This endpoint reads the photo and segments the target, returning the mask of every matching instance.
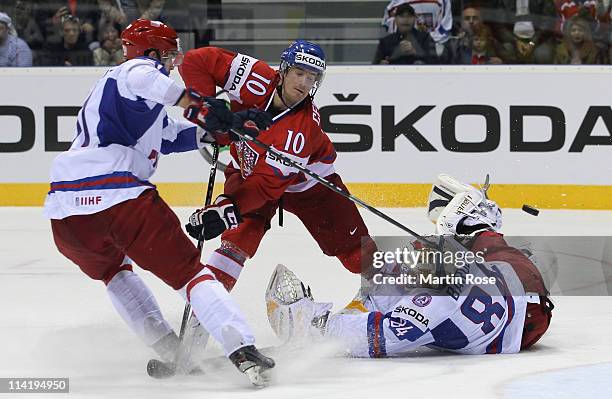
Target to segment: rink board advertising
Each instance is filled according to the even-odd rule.
[[[448,173],[460,180],[481,184],[488,172],[491,177],[491,196],[503,207],[520,207],[525,203],[544,208],[612,209],[612,167],[609,161],[612,150],[612,111],[605,87],[612,86],[612,68],[606,67],[414,67],[330,67],[315,100],[319,108],[321,124],[339,151],[335,167],[354,194],[376,206],[424,206],[430,185],[438,173]],[[0,94],[0,205],[41,205],[48,187],[48,174],[52,159],[69,146],[74,134],[77,112],[90,89],[106,70],[98,68],[0,69],[3,90]],[[163,157],[153,181],[172,205],[195,205],[201,202],[202,188],[210,167],[198,152]],[[180,110],[174,107],[169,113],[179,118]],[[219,190],[223,179],[220,172],[217,177]]]

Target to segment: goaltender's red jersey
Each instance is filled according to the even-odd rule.
[[[206,96],[214,95],[217,86],[228,91],[233,111],[255,108],[267,110],[271,105],[274,93],[279,80],[279,73],[264,62],[248,56],[213,47],[206,47],[188,51],[179,70],[186,86],[194,89]],[[231,143],[231,152],[232,160],[226,171],[226,180],[224,193],[231,195],[243,215],[257,209],[270,201],[276,201],[286,192],[302,192],[315,185],[316,181],[287,165],[280,159],[254,144],[245,142]],[[292,110],[287,110],[275,116],[273,125],[258,136],[259,140],[271,146],[288,157],[324,177],[335,173],[333,163],[336,157],[336,152],[328,136],[321,130],[319,112],[309,97]]]

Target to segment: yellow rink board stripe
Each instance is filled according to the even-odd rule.
[[[489,197],[495,200],[503,208],[519,208],[524,204],[546,209],[612,209],[612,186],[588,186],[544,184],[494,184],[489,191]],[[348,185],[349,189],[356,196],[374,206],[395,208],[425,206],[431,185],[426,184],[366,183],[353,183]],[[0,183],[0,206],[41,206],[49,187],[47,183]],[[159,183],[157,186],[162,196],[170,205],[179,206],[199,206],[203,205],[206,188],[206,183]],[[221,192],[222,183],[215,183],[215,195]]]
[[[563,185],[496,184],[491,186],[489,193],[490,198],[494,199],[503,208],[519,208],[524,204],[546,209],[595,209],[608,210],[612,209],[612,186]],[[349,189],[356,196],[370,204],[377,207],[421,207],[426,205],[430,184],[363,183],[362,183],[348,184]],[[41,206],[49,187],[47,183],[0,183],[0,206]],[[157,186],[162,196],[171,206],[201,206],[203,202],[207,183],[158,183]],[[215,183],[215,195],[221,192],[222,183]]]

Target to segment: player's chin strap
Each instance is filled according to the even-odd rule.
[[[299,105],[303,100],[294,105],[293,107],[287,104],[283,97],[282,90],[283,92],[283,83],[281,83],[281,84],[277,86],[276,91],[284,106],[288,109],[292,111],[295,109],[295,106]]]
[[[284,99],[282,91],[283,91],[284,77],[281,83],[281,84],[276,87],[276,91],[283,104],[289,109],[293,110],[293,108],[286,103]]]

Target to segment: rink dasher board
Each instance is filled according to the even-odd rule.
[[[338,149],[337,170],[355,193],[376,206],[423,206],[430,183],[438,173],[445,172],[472,183],[481,182],[489,172],[494,185],[491,193],[504,207],[520,207],[524,202],[545,208],[612,209],[612,167],[607,160],[612,146],[612,111],[603,89],[612,83],[612,67],[604,66],[418,66],[331,66],[315,98],[321,123]],[[69,145],[75,133],[76,113],[96,80],[104,74],[105,68],[9,68],[0,70],[0,80],[5,88],[0,95],[0,125],[3,131],[0,148],[0,205],[40,205],[47,189],[48,173],[52,158]],[[201,202],[200,183],[206,178],[208,166],[197,153],[164,157],[153,180],[173,205],[192,205]],[[180,117],[180,108],[170,108],[171,116]],[[180,82],[177,71],[171,75]],[[219,172],[218,181],[224,180]]]

